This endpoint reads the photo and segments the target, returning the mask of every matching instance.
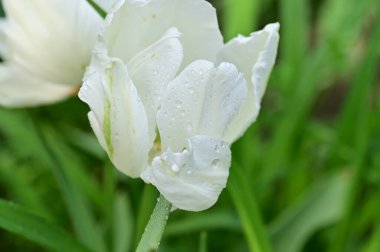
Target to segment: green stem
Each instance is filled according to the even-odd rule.
[[[139,244],[135,252],[146,252],[157,251],[168,219],[171,207],[171,203],[166,200],[161,194],[157,201],[157,203],[155,207],[148,223],[143,234]]]

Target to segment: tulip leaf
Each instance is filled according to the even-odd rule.
[[[270,226],[269,230],[273,243],[274,251],[283,252],[294,252],[301,251],[302,247],[313,233],[319,229],[335,223],[342,217],[344,205],[350,179],[342,174],[336,174],[320,180],[309,189],[298,201],[283,212]]]
[[[134,226],[132,211],[130,203],[128,198],[126,194],[121,193],[116,195],[114,204],[113,225],[113,252],[123,252],[128,251],[131,249],[133,242],[133,224]]]
[[[77,252],[88,252],[89,250],[77,241],[73,239],[70,235],[60,228],[47,222],[43,219],[32,213],[22,207],[10,202],[6,201],[0,199],[0,227],[8,231],[22,236],[50,250],[66,252],[64,251]]]
[[[215,229],[222,230],[222,229],[231,231],[240,232],[241,226],[238,219],[236,215],[226,210],[215,210],[211,211],[195,213],[191,213],[188,217],[175,219],[175,221],[170,222],[167,227],[165,231],[165,237],[174,236],[179,236],[187,234],[193,232],[200,232],[203,230],[208,230]]]
[[[230,170],[231,172],[229,180],[228,189],[235,206],[237,212],[239,216],[250,251],[256,251],[267,252],[271,251],[271,249],[267,235],[261,216],[260,210],[257,203],[255,198],[250,189],[249,179],[245,176],[240,166],[234,161]]]

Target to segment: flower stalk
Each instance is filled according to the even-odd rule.
[[[161,195],[157,200],[157,202],[149,221],[147,225],[140,241],[136,250],[136,252],[144,252],[157,251],[160,244],[161,239],[166,226],[172,204],[168,201]]]

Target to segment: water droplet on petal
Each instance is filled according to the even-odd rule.
[[[176,173],[179,172],[179,168],[178,165],[174,164],[171,166],[172,171]]]
[[[217,168],[219,166],[220,160],[221,159],[214,159],[211,164],[212,168]]]

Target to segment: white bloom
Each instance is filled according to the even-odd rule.
[[[148,183],[152,183],[175,207],[186,210],[197,211],[206,209],[213,205],[226,184],[231,161],[230,144],[243,134],[247,127],[256,120],[269,75],[275,60],[278,42],[278,24],[267,25],[262,31],[253,33],[248,37],[239,36],[223,46],[214,8],[204,0],[128,0],[118,2],[108,16],[104,29],[100,34],[91,64],[86,73],[85,82],[79,94],[81,99],[90,105],[89,118],[93,129],[100,142],[117,168],[131,177],[141,177]]]
[[[89,63],[91,58],[91,51],[95,43],[97,32],[103,20],[100,16],[86,0],[2,0],[6,14],[6,19],[0,21],[0,52],[5,62],[0,65],[0,104],[13,107],[31,106],[55,102],[67,97],[76,92],[80,85],[86,67]]]

